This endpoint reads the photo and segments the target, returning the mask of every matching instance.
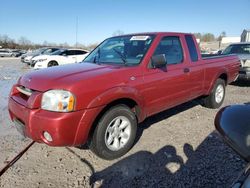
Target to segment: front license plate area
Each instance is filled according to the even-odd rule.
[[[13,120],[15,121],[13,121],[16,128],[19,133],[24,137],[26,137],[25,132],[25,125],[20,121],[16,119]]]

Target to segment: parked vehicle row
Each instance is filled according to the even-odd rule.
[[[26,63],[35,69],[40,69],[55,66],[68,64],[75,63],[81,63],[88,54],[90,52],[86,50],[76,49],[72,49],[52,48],[41,48],[30,53],[26,54],[21,57],[21,62]]]
[[[31,67],[34,67],[34,69],[40,69],[55,66],[69,64],[74,63],[78,63],[82,62],[89,52],[85,50],[77,49],[60,49],[52,53],[40,55],[32,58],[30,63]]]
[[[33,58],[40,55],[53,53],[54,52],[60,49],[58,48],[52,48],[48,47],[50,48],[41,48],[25,54],[21,57],[21,62],[26,63],[27,63],[29,66],[32,60],[32,58]]]
[[[0,49],[0,57],[18,57],[25,53],[27,52],[25,50],[21,50],[15,49],[14,50],[8,49]]]
[[[10,93],[9,104],[9,110],[10,116],[20,133],[40,143],[44,143],[51,146],[77,146],[88,143],[91,150],[100,157],[108,160],[117,158],[123,155],[133,146],[136,136],[138,123],[144,121],[147,117],[201,96],[206,107],[217,108],[222,105],[225,95],[225,87],[237,78],[240,65],[239,58],[235,55],[226,55],[206,58],[202,58],[198,45],[193,35],[186,33],[175,33],[161,32],[159,33],[150,33],[134,34],[112,37],[105,40],[86,57],[82,63],[68,65],[64,67],[54,67],[43,70],[31,72],[21,77]]]

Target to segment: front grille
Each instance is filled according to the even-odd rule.
[[[23,86],[17,86],[16,89],[21,93],[29,97],[30,96],[32,95],[33,91],[33,90],[26,88]]]
[[[23,106],[28,107],[26,108],[32,109],[39,108],[40,106],[40,102],[42,95],[42,93],[38,91],[27,88],[23,86],[19,85],[20,86],[16,86],[11,95],[11,98],[16,102]]]

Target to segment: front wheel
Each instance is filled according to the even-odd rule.
[[[101,118],[98,123],[93,135],[92,139],[90,143],[90,149],[98,156],[104,159],[109,160],[115,159],[120,157],[129,151],[133,144],[135,140],[137,128],[137,120],[135,115],[130,108],[125,105],[117,105],[108,110]]]
[[[217,79],[217,81],[216,81],[212,91],[209,96],[205,97],[204,100],[204,104],[206,107],[216,109],[214,108],[219,108],[222,104],[224,100],[225,96],[225,81],[221,79]]]

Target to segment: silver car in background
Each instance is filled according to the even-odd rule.
[[[250,43],[248,42],[243,42],[239,43],[234,43],[229,45],[222,53],[222,55],[233,54],[239,55],[238,56],[241,62],[241,65],[239,73],[239,79],[250,79]]]
[[[0,57],[14,57],[15,56],[13,52],[11,50],[7,49],[0,49]]]

